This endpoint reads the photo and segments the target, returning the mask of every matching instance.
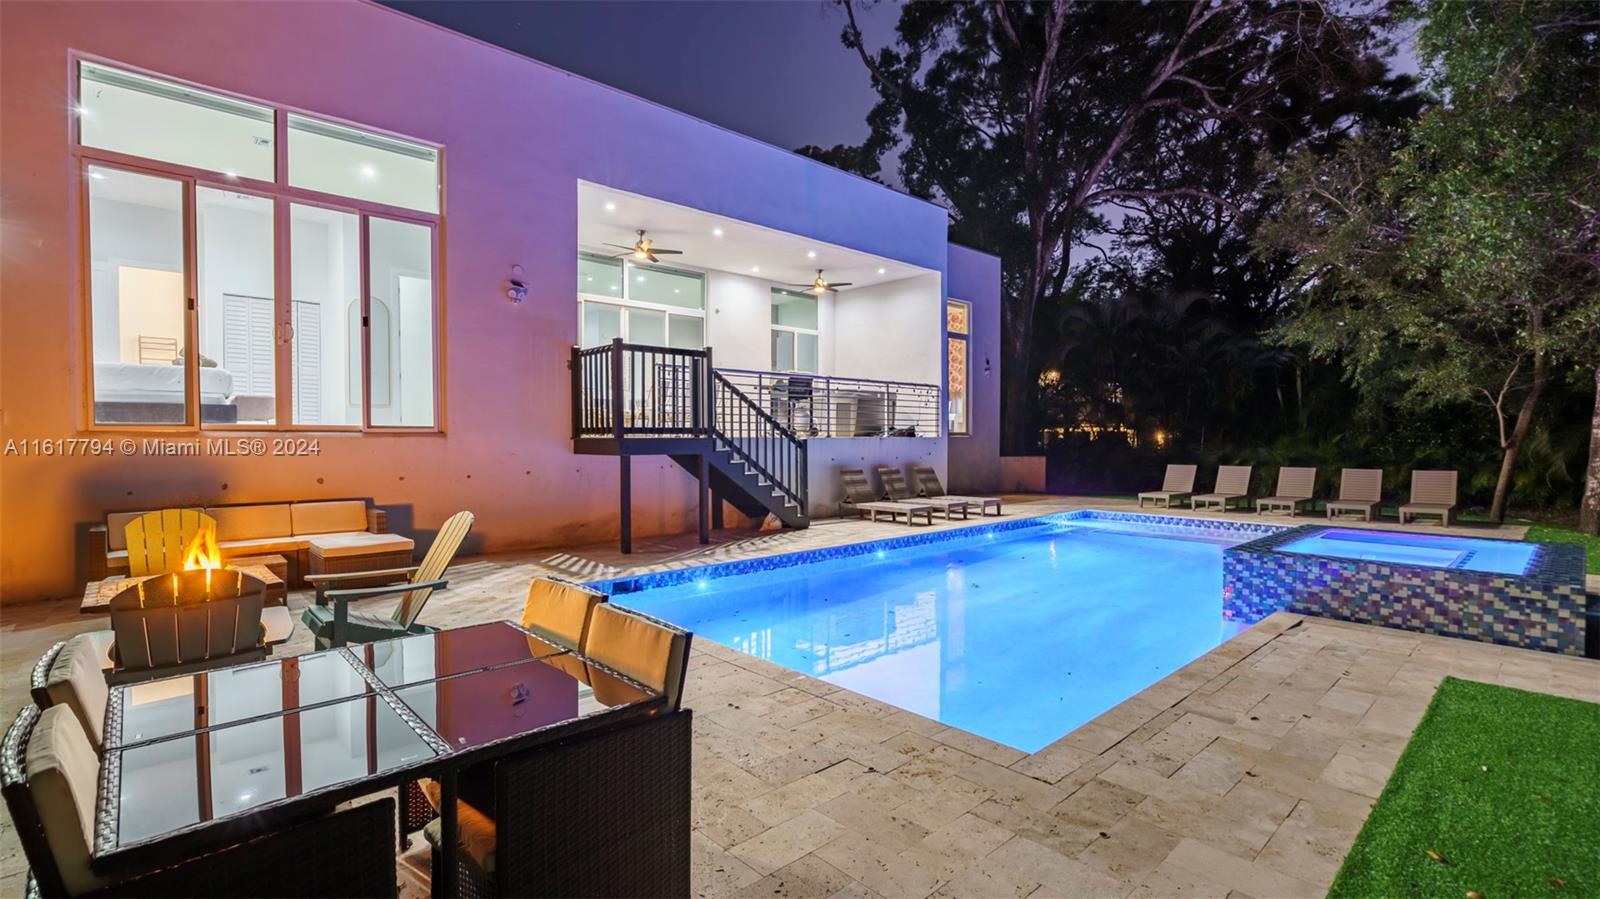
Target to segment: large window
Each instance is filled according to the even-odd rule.
[[[579,253],[577,285],[580,303],[581,346],[590,347],[606,344],[619,337],[629,343],[697,350],[705,346],[704,308],[705,304],[705,281],[701,273],[655,265],[638,265],[598,254]]]
[[[970,333],[970,305],[964,302],[947,299],[946,315],[947,321],[947,374],[948,426],[950,435],[964,435],[970,433],[970,421],[968,403],[969,347]]]
[[[774,371],[794,371],[812,373],[818,372],[818,297],[814,293],[772,288],[771,296],[771,366]]]
[[[353,428],[434,428],[437,422],[438,291],[435,276],[440,153],[439,149],[84,60],[77,71],[77,151],[88,199],[88,284],[93,422],[98,425]],[[279,171],[277,147],[287,142],[287,165]]]

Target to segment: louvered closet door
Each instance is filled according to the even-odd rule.
[[[274,395],[274,379],[273,302],[266,298],[224,294],[224,338],[222,366],[232,374],[234,394]]]
[[[321,328],[322,316],[320,304],[296,300],[293,304],[293,386],[294,422],[300,424],[322,424],[321,342]]]

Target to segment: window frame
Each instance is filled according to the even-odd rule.
[[[948,436],[972,436],[972,400],[971,379],[972,359],[971,354],[972,306],[970,302],[947,297],[943,325],[944,346],[940,349],[944,352],[945,364],[943,391],[945,395],[946,411],[945,420]],[[953,341],[960,341],[965,346],[963,381],[965,388],[962,395],[963,407],[959,430],[950,423],[950,397],[949,347]],[[966,332],[957,332],[949,328],[949,306],[960,306],[965,310]]]
[[[797,290],[771,285],[769,289],[769,349],[771,333],[784,332],[793,335],[793,355],[797,365],[799,360],[798,339],[799,335],[810,335],[816,339],[817,347],[817,371],[809,371],[797,368],[782,370],[777,368],[775,359],[769,360],[769,369],[775,373],[785,373],[821,375],[821,344],[820,335],[821,313],[821,296],[809,290]],[[771,321],[774,296],[781,293],[794,294],[810,294],[810,298],[817,304],[818,327],[810,329],[796,326],[782,325]]]
[[[664,304],[632,299],[628,271],[629,259],[615,258],[622,270],[622,291],[620,297],[577,290],[578,308],[576,345],[582,347],[585,309],[586,302],[622,308],[621,324],[622,336],[625,343],[631,342],[629,335],[629,310],[636,309],[643,311],[664,313],[666,317],[663,324],[669,345],[672,315],[700,319],[702,343],[708,341],[707,327],[709,320],[707,315],[708,295],[707,270],[691,266],[661,264],[660,268],[675,272],[698,275],[702,284],[701,306],[697,308]],[[574,258],[576,262],[586,255],[593,257],[608,258],[607,254],[593,252],[580,248]]]
[[[248,432],[421,433],[443,433],[446,409],[444,256],[441,249],[446,203],[447,150],[442,144],[334,116],[199,83],[107,57],[70,50],[68,71],[69,89],[68,140],[71,177],[78,196],[78,331],[84,375],[80,397],[81,431],[146,432],[162,434]],[[179,181],[183,191],[184,276],[186,345],[194,350],[185,354],[185,420],[182,424],[97,422],[95,411],[91,222],[88,168],[93,165]],[[198,370],[199,311],[196,190],[199,186],[264,197],[273,201],[274,305],[274,424],[204,423],[200,420]],[[81,63],[103,66],[268,108],[273,115],[274,179],[269,181],[83,145],[80,115]],[[356,214],[359,222],[362,329],[363,414],[360,425],[294,424],[292,418],[292,246],[290,236],[290,207],[296,203]],[[370,401],[370,279],[368,221],[370,215],[429,227],[433,334],[433,422],[431,426],[373,425]],[[288,185],[288,115],[292,114],[427,147],[437,152],[438,214]]]

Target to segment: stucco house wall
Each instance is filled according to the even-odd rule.
[[[566,362],[576,334],[576,183],[582,179],[909,263],[946,276],[945,210],[721,128],[365,1],[238,3],[7,4],[0,53],[0,154],[4,159],[4,265],[0,277],[0,425],[7,440],[26,441],[129,433],[87,429],[82,185],[70,144],[69,106],[72,51],[444,145],[444,187],[439,262],[441,431],[427,434],[322,433],[317,456],[164,458],[144,454],[79,457],[9,455],[0,460],[0,593],[5,601],[68,595],[79,586],[75,536],[109,509],[363,496],[392,509],[392,521],[424,541],[450,513],[469,508],[478,516],[470,551],[602,541],[617,535],[617,461],[571,453]],[[635,459],[634,529],[640,536],[693,529],[694,482],[668,459]],[[961,297],[982,308],[985,270],[956,252]],[[530,293],[520,306],[507,302],[505,283],[513,263],[523,265]],[[978,421],[996,413],[997,397],[973,403]]]

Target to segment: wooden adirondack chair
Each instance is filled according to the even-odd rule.
[[[470,511],[461,511],[450,517],[439,531],[420,565],[388,570],[306,575],[306,579],[315,589],[315,603],[306,609],[302,620],[314,634],[318,648],[338,647],[350,642],[360,643],[437,630],[415,622],[432,592],[448,585],[443,575],[476,519]],[[404,594],[391,614],[386,616],[349,610],[349,603],[365,599]],[[398,582],[380,586],[350,589],[328,589],[350,581],[368,582],[388,578]]]
[[[215,535],[216,522],[212,517],[194,509],[166,509],[146,513],[128,522],[125,531],[130,576],[135,577],[168,573],[183,569],[184,553],[201,529],[208,529]]]

